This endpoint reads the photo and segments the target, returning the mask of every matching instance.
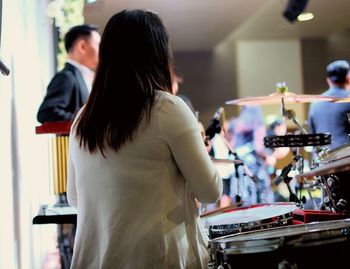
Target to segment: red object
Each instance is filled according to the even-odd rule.
[[[337,213],[329,211],[323,210],[306,210],[298,209],[293,211],[292,216],[293,214],[292,220],[292,224],[303,224],[312,222],[333,220],[344,219],[350,217],[350,215],[342,213]]]
[[[70,130],[72,123],[71,121],[61,121],[59,122],[48,122],[43,124],[39,126],[36,126],[35,130],[36,134],[49,134],[68,135],[70,132]]]

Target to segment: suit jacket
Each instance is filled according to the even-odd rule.
[[[46,122],[67,121],[72,120],[75,114],[82,106],[86,102],[88,95],[88,90],[81,73],[77,68],[66,62],[64,69],[55,75],[48,86],[46,95],[37,113],[37,120],[42,123]]]
[[[347,116],[347,113],[350,113],[350,103],[317,102],[316,103],[312,103],[310,107],[308,119],[311,133],[331,133],[332,137],[332,143],[330,148],[334,148],[349,142],[348,136],[349,132],[349,124]],[[349,96],[349,92],[345,89],[337,88],[331,88],[321,95],[330,96],[341,98],[345,98]]]

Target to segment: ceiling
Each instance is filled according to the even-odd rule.
[[[169,0],[97,0],[96,2],[86,5],[84,10],[85,22],[100,26],[101,32],[108,19],[115,13],[124,9],[138,8],[151,10],[158,13],[168,29],[174,51],[196,51],[210,50],[221,42],[230,38],[241,39],[282,38],[305,38],[324,37],[350,29],[350,0],[309,0],[306,11],[314,13],[315,17],[312,21],[290,23],[281,15],[287,4],[287,0]]]

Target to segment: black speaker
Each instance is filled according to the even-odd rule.
[[[293,22],[294,22],[299,15],[303,12],[306,7],[308,0],[289,0],[286,8],[283,13],[283,15],[288,21]]]

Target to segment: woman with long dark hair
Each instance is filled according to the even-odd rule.
[[[76,207],[78,211],[77,226],[72,265],[73,269],[124,268],[206,268],[208,260],[205,235],[201,233],[195,199],[204,203],[212,203],[218,200],[222,191],[221,180],[207,152],[194,115],[183,101],[171,93],[173,70],[172,59],[166,30],[158,16],[152,12],[140,10],[125,10],[114,15],[106,25],[100,45],[99,62],[92,91],[86,104],[79,112],[73,124],[70,136],[67,193],[69,204]]]

